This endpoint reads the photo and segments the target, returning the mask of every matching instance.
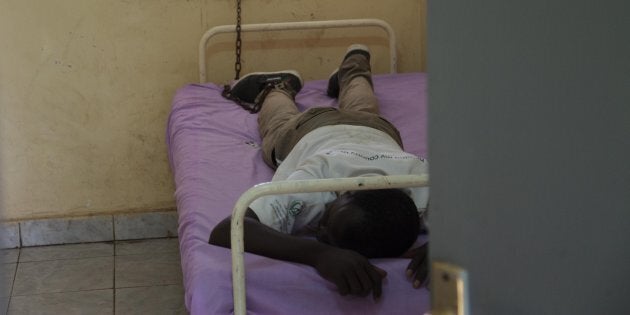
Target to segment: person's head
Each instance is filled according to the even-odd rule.
[[[316,238],[321,241],[342,248],[354,250],[368,257],[396,257],[404,253],[414,242],[418,235],[420,226],[416,207],[412,199],[400,189],[381,189],[346,192],[330,203],[326,205],[326,209],[319,223],[320,228]]]

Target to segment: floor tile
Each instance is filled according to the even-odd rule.
[[[20,249],[16,248],[14,249],[0,249],[0,263],[16,263],[18,260],[18,256],[20,252]]]
[[[15,222],[0,222],[0,248],[4,249],[5,248],[16,248],[20,246],[19,227],[19,223]]]
[[[73,292],[54,293],[12,297],[9,307],[9,314],[64,314],[62,315],[70,314],[93,315],[106,314],[110,315],[114,313],[113,289],[107,289],[105,290],[100,290]]]
[[[108,215],[102,216],[95,216],[71,218],[46,219],[25,221],[20,223],[22,246],[32,246],[64,244],[92,242],[109,241],[113,241],[113,225],[112,216]]]
[[[114,247],[113,243],[87,243],[83,244],[56,245],[50,246],[26,247],[21,249],[19,261],[24,262],[40,261],[66,259],[72,259],[89,258],[113,256],[114,251]]]
[[[179,253],[179,238],[163,238],[161,239],[140,240],[126,241],[116,241],[116,255],[141,255],[145,254],[168,253]]]
[[[116,314],[188,314],[185,308],[184,301],[184,291],[182,285],[168,285],[164,286],[157,286],[129,288],[116,289]]]
[[[178,253],[164,253],[160,254],[115,256],[115,284],[116,288],[146,286],[176,284],[182,284],[182,275],[180,263],[180,258]]]
[[[117,240],[143,239],[169,237],[173,237],[177,236],[178,217],[176,211],[167,211],[163,212],[156,212],[114,215],[114,222],[115,236]]]
[[[35,262],[25,262],[18,265],[16,276],[13,289],[13,296],[22,295],[31,295],[36,294],[88,290],[113,288],[113,257],[101,257],[97,258],[93,258],[70,260],[58,260]]]
[[[7,311],[9,302],[9,297],[0,297],[0,314],[5,315]]]
[[[11,295],[11,289],[13,284],[17,265],[18,264],[14,263],[9,264],[0,264],[0,297],[6,297]]]

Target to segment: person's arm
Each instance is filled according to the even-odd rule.
[[[406,252],[403,256],[405,258],[411,258],[411,261],[408,266],[406,270],[406,276],[412,280],[412,284],[414,288],[420,288],[423,284],[428,283],[428,269],[429,265],[428,252],[428,243],[426,243],[419,247],[410,250]]]
[[[403,253],[403,258],[412,258],[406,270],[407,277],[411,279],[414,288],[420,288],[424,284],[428,284],[429,280],[428,271],[429,273],[428,243],[426,243],[419,247],[411,249],[404,254]],[[424,218],[428,213],[428,203],[423,215],[418,216],[421,229],[421,233],[428,233],[428,228],[425,224]]]
[[[276,259],[304,264],[314,267],[322,277],[334,283],[342,295],[350,294],[364,296],[372,292],[375,299],[381,296],[382,288],[382,280],[386,275],[385,271],[373,265],[363,256],[355,252],[331,246],[314,240],[281,233],[261,223],[256,215],[251,209],[247,209],[244,221],[244,237],[245,251],[256,254]],[[210,234],[209,244],[230,248],[230,216],[217,225]]]

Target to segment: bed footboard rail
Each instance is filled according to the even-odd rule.
[[[314,21],[292,22],[254,24],[245,24],[241,25],[241,32],[268,31],[299,30],[359,27],[378,27],[383,29],[387,34],[389,42],[390,64],[390,73],[396,73],[397,66],[396,39],[394,31],[390,24],[380,19],[348,19],[346,20],[334,20]],[[207,83],[206,47],[210,38],[218,34],[236,32],[236,25],[221,25],[209,29],[202,37],[199,44],[199,77],[200,83]]]
[[[232,271],[234,307],[234,315],[246,314],[246,294],[245,281],[243,224],[245,213],[248,207],[255,199],[267,195],[297,193],[358,190],[416,187],[428,186],[430,178],[426,175],[406,175],[384,176],[361,177],[311,180],[281,181],[262,183],[251,188],[241,195],[233,209],[231,224],[231,237]]]

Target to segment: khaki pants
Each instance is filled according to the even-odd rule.
[[[280,89],[276,89],[270,92],[265,99],[258,116],[259,129],[262,139],[263,160],[271,167],[276,169],[278,160],[283,161],[296,144],[303,136],[319,127],[343,124],[371,127],[382,131],[388,134],[402,147],[402,141],[398,131],[390,122],[379,116],[378,101],[374,94],[371,78],[369,61],[362,55],[356,54],[350,56],[344,61],[339,70],[340,93],[339,98],[339,109],[331,107],[323,107],[311,108],[303,113],[299,112],[293,99],[288,93]]]

